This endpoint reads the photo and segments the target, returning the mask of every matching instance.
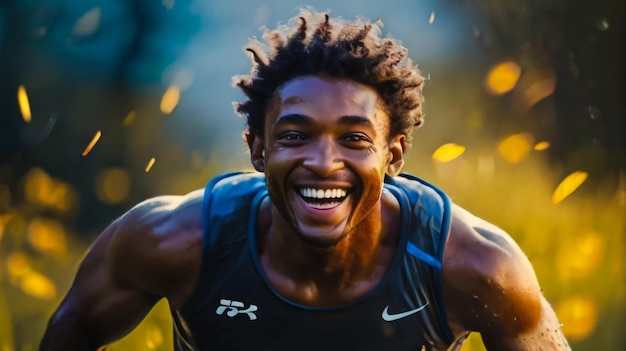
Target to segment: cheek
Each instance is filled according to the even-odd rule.
[[[295,155],[291,155],[291,152],[287,149],[280,147],[271,149],[266,155],[265,162],[265,173],[267,185],[270,191],[274,192],[279,191],[281,185],[284,181],[290,169],[292,170],[295,159]]]

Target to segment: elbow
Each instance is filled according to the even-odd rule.
[[[87,329],[82,316],[79,311],[66,304],[62,304],[49,319],[47,326],[39,346],[39,351],[74,350],[97,350],[101,345],[90,337],[89,329]]]

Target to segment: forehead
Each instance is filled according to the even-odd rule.
[[[308,76],[294,79],[286,83],[277,90],[277,102],[280,106],[280,110],[284,112],[292,107],[303,108],[313,108],[317,110],[331,110],[339,114],[345,113],[363,115],[375,114],[379,108],[380,100],[377,92],[372,88],[354,81],[346,79],[332,79],[313,76]]]

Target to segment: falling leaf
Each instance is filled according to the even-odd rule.
[[[31,110],[28,96],[25,88],[22,84],[18,88],[18,102],[19,106],[22,116],[23,120],[28,124],[31,120],[32,115],[31,114]]]
[[[101,15],[101,10],[99,6],[96,6],[88,11],[77,20],[72,31],[72,35],[76,37],[82,37],[87,36],[94,33],[98,29],[100,21]]]
[[[556,204],[560,202],[566,198],[571,194],[577,189],[579,188],[582,183],[584,183],[588,176],[587,172],[580,171],[576,171],[565,177],[563,181],[559,184],[557,188],[554,192],[552,196],[552,203]]]
[[[123,127],[127,127],[131,124],[132,124],[135,118],[136,114],[134,110],[131,110],[124,119],[122,123]]]
[[[178,86],[172,84],[166,91],[162,97],[160,107],[163,114],[170,114],[174,110],[178,103],[180,98],[180,90]]]
[[[155,157],[151,158],[146,167],[145,170],[146,173],[149,172],[152,167],[153,166],[155,162],[155,158],[153,158]]]
[[[82,156],[85,156],[90,153],[92,149],[99,140],[100,139],[102,134],[101,131],[97,131],[90,143],[88,145],[82,153]]]
[[[496,95],[501,95],[506,93],[513,89],[519,80],[521,73],[521,68],[517,63],[510,61],[506,61],[494,66],[488,73],[486,79],[486,87],[489,92]]]
[[[533,150],[538,151],[542,151],[547,149],[550,147],[550,143],[546,141],[542,141],[537,143],[533,146]]]
[[[457,158],[463,154],[466,149],[464,146],[458,145],[454,143],[448,143],[441,146],[433,153],[432,158],[436,161],[443,163],[451,161]]]
[[[435,11],[431,12],[429,20],[429,24],[432,24],[434,22],[435,18],[435,12],[433,12]]]

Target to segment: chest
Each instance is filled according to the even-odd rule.
[[[428,296],[408,285],[417,281],[407,279],[401,265],[392,267],[389,272],[374,289],[352,303],[333,308],[314,308],[296,304],[274,291],[259,269],[259,264],[248,251],[247,246],[243,244],[236,255],[228,255],[209,276],[210,282],[195,305],[186,307],[183,317],[200,350],[312,350],[423,350],[438,350],[431,347],[439,342],[431,332],[436,329],[437,319]]]

